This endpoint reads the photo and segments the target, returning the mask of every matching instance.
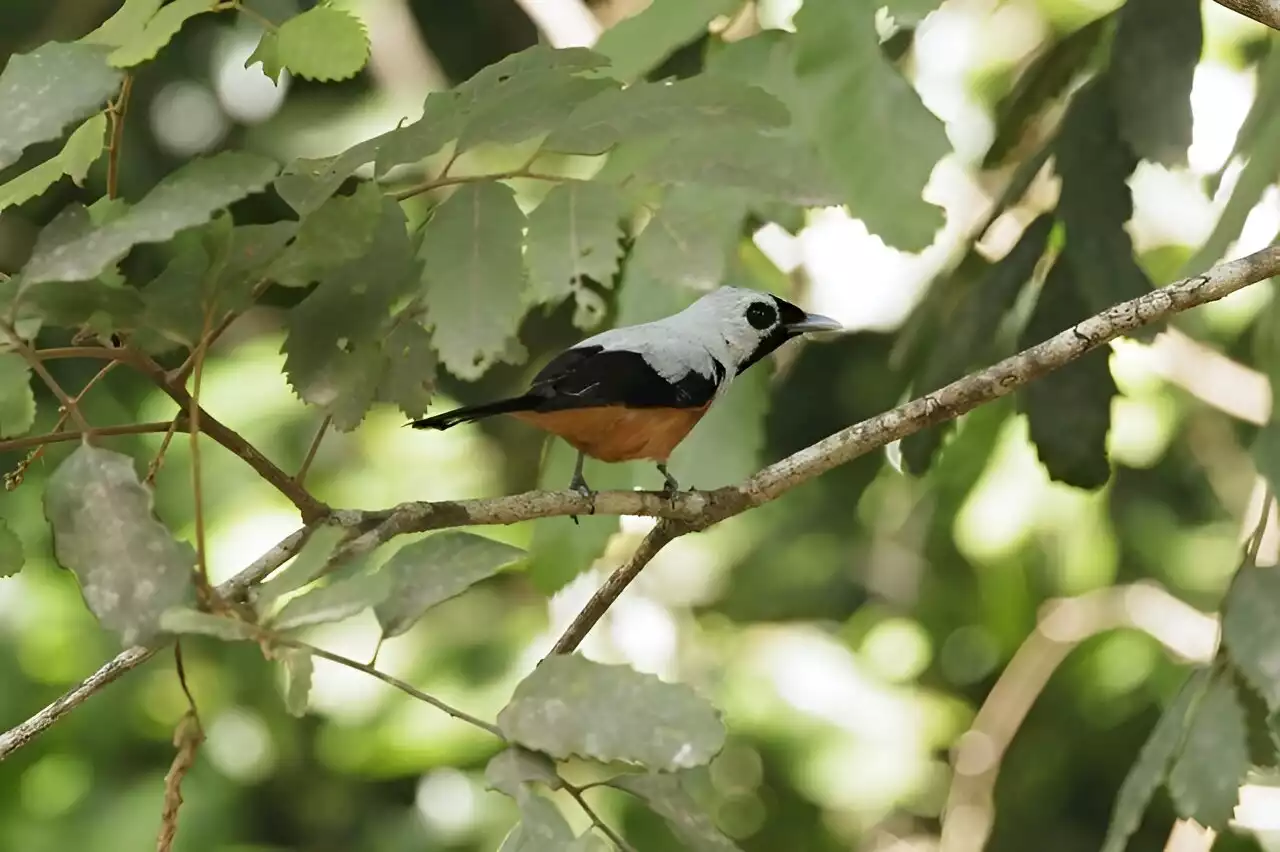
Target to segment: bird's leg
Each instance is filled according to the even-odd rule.
[[[585,480],[583,470],[585,459],[585,454],[579,450],[569,488],[577,492],[585,497],[592,497],[594,494]],[[575,524],[579,524],[578,516],[574,515],[569,515]]]
[[[669,498],[673,498],[679,490],[679,485],[677,481],[669,472],[664,462],[660,462],[656,464],[657,468],[664,478],[664,485],[662,493]]]

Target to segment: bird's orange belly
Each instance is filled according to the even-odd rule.
[[[514,417],[560,437],[577,449],[594,458],[607,462],[615,462],[645,459],[665,463],[674,448],[684,439],[707,411],[710,405],[697,408],[627,408],[619,406],[606,406],[545,412],[515,412]]]

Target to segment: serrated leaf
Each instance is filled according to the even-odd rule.
[[[424,263],[422,279],[429,324],[433,327],[433,343],[445,367],[460,379],[475,380],[496,360],[500,358],[517,329],[526,308],[520,297],[523,287],[523,262],[521,250],[525,220],[511,189],[498,183],[480,183],[464,186],[437,208],[426,226],[419,256]]]
[[[143,351],[160,354],[177,346],[196,348],[204,329],[207,308],[217,315],[217,300],[210,283],[217,275],[218,254],[224,257],[231,237],[230,217],[223,216],[201,229],[193,229],[177,235],[173,244],[176,251],[159,275],[142,288],[143,314],[135,342]],[[217,246],[219,240],[225,244]]]
[[[650,773],[622,775],[611,780],[608,784],[640,798],[656,813],[664,819],[689,852],[736,852],[740,848],[717,829],[712,819],[703,812],[691,795],[683,789],[679,775]]]
[[[51,325],[66,327],[88,326],[101,333],[134,326],[142,314],[143,305],[137,290],[130,288],[116,288],[98,281],[46,282],[31,287],[24,297],[23,303],[32,313]]]
[[[607,286],[611,286],[622,251],[624,200],[616,188],[596,182],[567,182],[553,188],[528,218],[526,258],[531,286],[531,298],[539,302],[556,303],[574,293],[586,278]]]
[[[106,64],[107,48],[90,44],[49,42],[26,54],[12,55],[0,76],[0,114],[5,118],[0,124],[0,170],[16,162],[24,149],[34,144],[59,138],[69,124],[83,120],[99,110],[120,86],[122,74]]]
[[[146,23],[144,27],[125,41],[108,56],[108,61],[114,68],[130,68],[152,59],[169,43],[187,21],[199,14],[212,11],[217,0],[174,0],[157,11]]]
[[[48,281],[86,281],[101,274],[137,244],[167,241],[180,231],[208,221],[214,213],[237,200],[262,189],[276,175],[277,165],[268,159],[245,152],[227,152],[187,164],[166,178],[136,205],[118,218],[100,227],[93,227],[84,208],[74,205],[66,209],[41,231],[32,256],[21,274],[28,285]]]
[[[638,281],[652,281],[682,285],[704,291],[722,283],[730,254],[734,247],[748,208],[746,196],[740,190],[682,186],[671,189],[665,196],[657,212],[637,238],[625,265],[623,287],[644,286]]]
[[[280,64],[298,76],[319,81],[334,81],[353,77],[363,68],[369,56],[370,47],[367,33],[361,20],[344,11],[328,6],[317,6],[284,22],[277,31],[277,53]]]
[[[1056,169],[1063,182],[1057,212],[1066,227],[1066,242],[1063,254],[1073,271],[1090,314],[1151,291],[1153,285],[1134,257],[1132,241],[1124,226],[1134,213],[1131,192],[1126,181],[1138,163],[1120,136],[1115,113],[1105,84],[1095,80],[1081,89],[1072,100],[1054,146]]]
[[[1225,829],[1239,800],[1239,788],[1249,768],[1248,735],[1245,713],[1239,703],[1229,671],[1219,671],[1215,676],[1195,708],[1179,754],[1169,774],[1168,788],[1178,814],[1218,831]]]
[[[20,571],[25,563],[25,556],[21,540],[4,519],[0,517],[0,578],[14,576]]]
[[[615,24],[601,35],[594,48],[610,62],[609,74],[623,81],[635,80],[656,67],[677,48],[707,34],[709,22],[718,16],[733,13],[741,4],[743,0],[654,0],[638,13]]]
[[[0,352],[0,437],[15,437],[25,434],[34,423],[36,412],[36,403],[31,383],[31,370],[26,361],[18,354]]]
[[[244,64],[246,70],[255,64],[261,64],[263,74],[278,86],[283,67],[279,54],[278,32],[270,30],[264,30],[259,42]]]
[[[256,638],[256,632],[253,625],[234,617],[210,614],[185,607],[174,607],[164,611],[159,618],[159,629],[164,632],[181,635],[204,635],[228,641],[252,640]]]
[[[392,593],[374,609],[385,639],[404,633],[430,608],[461,593],[473,585],[497,573],[500,569],[524,557],[524,550],[488,538],[460,531],[449,531],[435,534],[401,548],[380,569],[390,577]]]
[[[377,400],[394,404],[409,418],[422,417],[427,411],[435,384],[437,362],[430,335],[421,325],[409,320],[401,320],[382,341],[382,351],[385,367],[377,393]]]
[[[303,717],[307,713],[314,672],[314,662],[311,654],[305,650],[294,648],[288,648],[281,653],[281,661],[284,673],[284,701],[287,712],[294,717]]]
[[[1111,470],[1107,454],[1107,436],[1111,421],[1111,401],[1119,393],[1109,368],[1109,348],[1102,347],[1047,375],[1020,391],[1021,406],[1027,415],[1031,439],[1044,466],[1053,479],[1080,488],[1099,488],[1109,480]],[[1061,256],[1049,271],[1019,345],[1024,349],[1048,339],[1090,315],[1070,264]]]
[[[1129,770],[1117,796],[1107,833],[1101,852],[1123,852],[1128,839],[1140,825],[1145,811],[1156,791],[1165,781],[1169,765],[1180,748],[1193,711],[1209,684],[1211,673],[1209,669],[1199,669],[1188,678],[1164,712],[1143,746],[1136,760]]]
[[[395,166],[420,161],[440,151],[446,143],[455,138],[462,123],[462,98],[456,90],[430,92],[424,103],[423,115],[416,121],[383,134],[376,139],[375,176],[380,179]]]
[[[571,829],[558,808],[550,800],[526,789],[519,791],[518,799],[521,815],[520,820],[500,845],[499,852],[563,852],[575,839]]]
[[[391,322],[391,308],[414,284],[419,274],[402,209],[391,199],[379,199],[380,210],[374,235],[364,254],[330,269],[310,295],[290,311],[285,349],[288,381],[301,399],[333,415],[335,426],[341,429],[355,428],[376,395],[384,365],[379,339]]]
[[[946,333],[929,339],[926,360],[912,387],[917,395],[934,391],[961,377],[984,358],[1002,320],[1013,308],[1024,286],[1031,278],[1045,250],[1054,222],[1052,215],[1042,214],[1027,227],[1013,248],[1000,261],[989,265],[973,255],[941,283],[951,290],[938,296],[942,306],[938,310]],[[953,421],[931,427],[902,440],[903,459],[908,470],[916,476],[924,473],[945,436],[956,425]]]
[[[518,796],[524,784],[538,782],[553,790],[559,789],[562,783],[557,773],[554,762],[545,755],[515,746],[503,750],[493,757],[486,766],[484,775],[487,787],[514,798]]]
[[[302,217],[308,216],[323,204],[360,168],[376,158],[384,137],[376,137],[357,144],[338,156],[315,159],[298,159],[288,165],[274,184],[278,194]]]
[[[1237,696],[1245,713],[1248,735],[1248,752],[1250,766],[1258,768],[1274,768],[1280,765],[1280,753],[1273,738],[1270,720],[1273,714],[1263,696],[1250,686],[1246,678],[1237,669],[1232,672]]]
[[[559,759],[575,755],[607,762],[616,760],[635,763],[658,771],[705,765],[723,748],[725,731],[718,711],[686,685],[670,684],[622,665],[602,665],[575,654],[549,657],[518,685],[509,704],[498,714],[497,724],[510,741]]]
[[[276,630],[283,631],[321,624],[341,621],[354,616],[381,603],[391,591],[391,576],[381,573],[369,574],[357,574],[303,594],[288,601],[271,620],[271,627]]]
[[[312,532],[297,555],[280,571],[251,590],[252,598],[256,612],[261,616],[265,616],[279,599],[311,583],[322,575],[335,548],[346,535],[346,531],[340,527],[324,525]]]
[[[1199,60],[1203,41],[1200,0],[1128,0],[1120,8],[1107,76],[1111,84],[1121,134],[1138,157],[1170,166],[1185,165],[1192,135],[1191,90],[1195,67]]]
[[[623,141],[633,142],[645,137],[664,137],[715,130],[775,128],[785,126],[790,117],[786,108],[775,98],[759,88],[728,79],[700,75],[669,83],[636,83],[624,89],[604,91],[580,105],[549,136],[542,147],[546,150],[569,154],[594,155],[605,153]]]
[[[61,151],[50,159],[15,177],[0,187],[0,212],[7,207],[18,205],[43,193],[64,175],[71,177],[76,184],[82,184],[90,167],[103,153],[103,138],[108,123],[104,112],[91,117],[79,126],[71,135]]]
[[[1272,567],[1262,568],[1247,562],[1238,571],[1230,589],[1224,606],[1222,627],[1223,639],[1235,665],[1248,681],[1264,698],[1271,710],[1280,710],[1280,572]]]
[[[125,0],[122,6],[100,26],[79,40],[83,43],[118,47],[137,37],[162,5],[163,0]]]
[[[293,242],[270,266],[265,275],[282,286],[303,287],[318,281],[335,268],[366,253],[373,238],[383,203],[381,194],[375,184],[363,184],[352,195],[330,197],[313,212],[303,217]]]
[[[53,530],[54,552],[59,563],[76,574],[88,607],[104,626],[120,634],[124,646],[137,645],[155,635],[162,612],[188,599],[195,556],[191,546],[178,540],[154,517],[151,491],[141,484],[131,458],[83,443],[59,465],[49,480],[44,497],[45,513]]]

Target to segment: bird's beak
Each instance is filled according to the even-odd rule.
[[[786,324],[787,331],[793,334],[802,334],[814,332],[823,332],[838,331],[843,329],[843,325],[838,321],[828,317],[816,314],[806,314],[803,320]]]

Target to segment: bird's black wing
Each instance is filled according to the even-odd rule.
[[[698,408],[711,403],[725,369],[717,363],[717,376],[713,378],[691,371],[675,384],[664,378],[637,352],[602,348],[598,346],[583,346],[569,349],[556,356],[534,378],[528,397],[538,397],[541,401],[535,409],[543,411],[611,405],[622,405],[635,408]]]

